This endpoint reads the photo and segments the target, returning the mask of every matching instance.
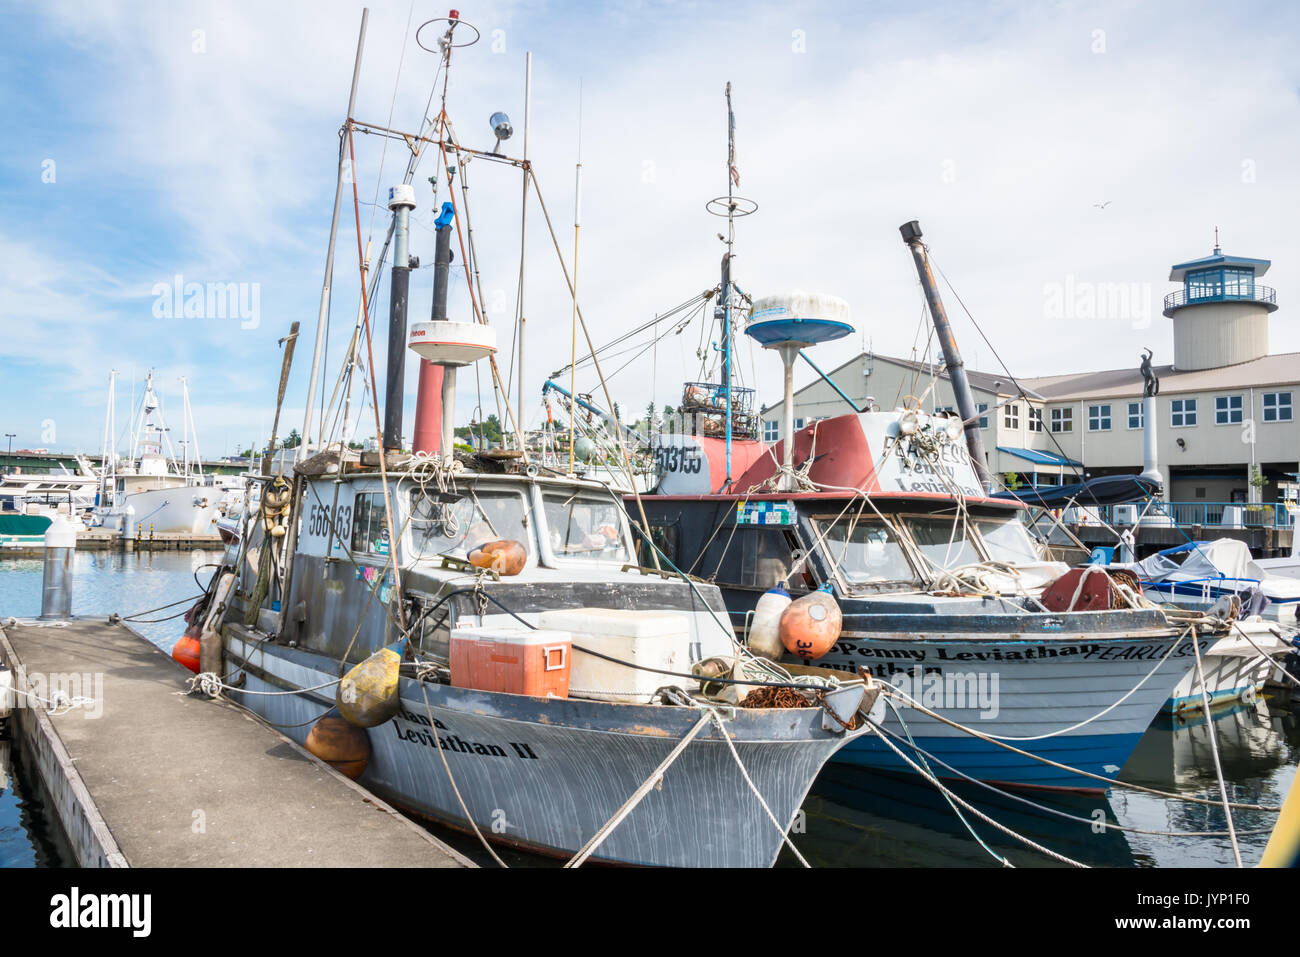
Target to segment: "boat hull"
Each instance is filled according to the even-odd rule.
[[[373,755],[360,782],[407,811],[463,829],[470,829],[442,762],[444,757],[474,823],[489,840],[556,856],[571,857],[618,811],[700,718],[695,709],[536,698],[477,691],[402,679],[401,708],[394,719],[367,732]],[[591,860],[634,865],[725,867],[762,867],[774,864],[783,838],[754,796],[715,725],[702,729],[648,794],[598,848]],[[743,765],[783,829],[788,829],[819,770],[846,739],[822,729],[822,711],[813,708],[792,710],[739,710],[725,721]],[[338,677],[338,661],[297,649],[260,645],[235,627],[227,628],[227,667],[244,673],[244,692],[276,692],[320,686]],[[334,705],[332,689],[273,695],[232,692],[233,697],[302,743],[312,723]]]
[[[864,667],[945,718],[1041,758],[1107,778],[1115,778],[1175,685],[1194,667],[1194,651],[1186,638],[1166,657],[1177,636],[1078,635],[1067,639],[1021,635],[984,636],[858,637],[846,634],[818,665],[855,670]],[[914,707],[885,710],[884,729],[917,745],[951,767],[932,766],[938,777],[958,777],[963,774],[983,781],[1074,790],[1103,790],[1106,784],[1022,755],[934,719]],[[907,764],[875,737],[855,740],[832,760],[885,770],[906,771]]]

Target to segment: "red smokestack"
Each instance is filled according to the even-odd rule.
[[[439,451],[441,443],[442,414],[441,392],[444,369],[422,358],[420,362],[412,451],[434,454]]]

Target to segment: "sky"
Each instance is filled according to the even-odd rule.
[[[759,210],[736,223],[735,282],[754,297],[802,289],[843,297],[851,306],[855,336],[809,353],[828,370],[867,346],[884,355],[921,356],[928,328],[915,270],[897,227],[920,220],[964,357],[971,368],[1021,377],[1135,365],[1144,346],[1172,361],[1171,322],[1160,314],[1170,265],[1210,254],[1217,226],[1225,253],[1273,260],[1263,283],[1278,290],[1270,351],[1300,351],[1290,303],[1300,292],[1300,161],[1300,7],[1285,3],[750,3],[482,3],[458,8],[482,39],[453,54],[446,109],[463,144],[491,150],[490,114],[508,112],[516,132],[501,151],[522,153],[525,51],[533,52],[529,155],[566,264],[573,265],[575,164],[583,163],[577,295],[595,343],[605,343],[717,284],[724,226],[704,205],[727,190],[725,83],[733,83],[739,189]],[[110,370],[118,370],[115,440],[125,441],[132,398],[151,369],[174,437],[181,433],[181,377],[188,383],[200,452],[210,460],[268,440],[274,415],[284,336],[294,320],[302,325],[278,431],[302,427],[340,147],[362,4],[349,2],[57,2],[2,4],[7,28],[0,37],[0,342],[3,430],[16,448],[101,451]],[[439,61],[416,44],[417,27],[447,12],[444,4],[372,2],[355,114],[363,122],[416,131]],[[377,253],[390,219],[382,199],[411,156],[405,142],[355,133],[357,205],[348,184],[342,205],[321,383],[332,390],[359,305],[357,222]],[[499,334],[502,375],[510,369],[520,257],[520,173],[480,159],[468,166],[469,208],[487,317]],[[526,234],[526,423],[542,419],[541,383],[570,357],[572,303],[535,196]],[[682,382],[716,364],[717,329],[695,325],[606,363],[610,390],[625,412],[679,402]],[[434,153],[419,162],[412,237],[411,322],[428,317],[432,290]],[[780,360],[743,341],[737,373],[766,403],[780,400]],[[456,421],[497,408],[487,369],[460,373]],[[173,309],[193,283],[243,296],[235,316]],[[388,305],[386,274],[371,309],[381,395]],[[473,318],[458,248],[450,292],[451,319]],[[407,361],[405,433],[412,432],[417,363]],[[603,394],[589,367],[578,375],[578,391]],[[364,408],[360,435],[374,435],[373,410]]]

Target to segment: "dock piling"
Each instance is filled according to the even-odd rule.
[[[76,526],[60,514],[55,514],[44,536],[44,557],[41,619],[66,619],[71,617],[71,606],[73,575],[73,564],[77,541]]]

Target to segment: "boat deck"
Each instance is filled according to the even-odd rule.
[[[313,757],[289,739],[230,703],[179,694],[189,674],[154,645],[127,626],[83,617],[62,622],[12,621],[0,628],[0,658],[14,670],[17,688],[62,687],[66,693],[95,701],[54,716],[21,695],[13,714],[14,736],[39,774],[80,866],[407,867],[473,867],[472,863],[373,795]]]

